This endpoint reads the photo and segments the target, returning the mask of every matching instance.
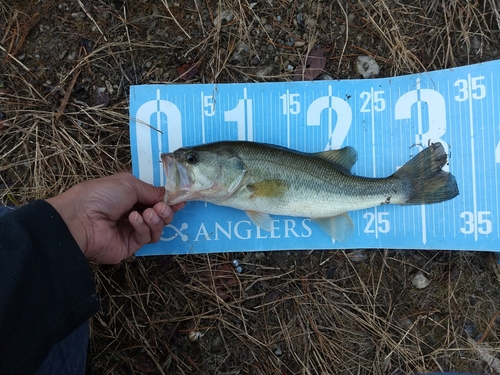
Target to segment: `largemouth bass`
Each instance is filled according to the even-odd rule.
[[[317,223],[335,240],[344,241],[353,233],[354,225],[347,212],[388,204],[412,205],[437,203],[452,199],[459,194],[455,176],[441,169],[447,162],[447,156],[442,145],[438,143],[431,144],[387,178],[371,178],[356,176],[350,172],[357,159],[357,151],[349,146],[341,149],[316,153],[304,153],[278,146],[244,141],[224,141],[198,146],[181,148],[171,153],[161,154],[166,176],[166,188],[165,201],[171,205],[184,201],[199,200],[243,210],[256,225],[267,231],[272,230],[272,220],[269,214],[308,217]]]

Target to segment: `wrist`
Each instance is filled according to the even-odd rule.
[[[79,206],[72,197],[68,197],[66,193],[45,200],[50,204],[51,204],[61,217],[65,223],[74,239],[84,255],[86,255],[87,241],[86,234],[85,236],[86,228],[83,219],[84,213],[74,208]]]

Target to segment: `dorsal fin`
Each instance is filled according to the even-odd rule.
[[[357,152],[352,146],[347,146],[343,148],[336,150],[331,150],[315,153],[314,155],[321,158],[329,161],[350,171],[352,167],[357,161]]]

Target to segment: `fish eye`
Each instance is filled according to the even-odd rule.
[[[193,152],[191,152],[186,155],[186,159],[187,163],[192,164],[196,164],[199,160],[197,154]]]

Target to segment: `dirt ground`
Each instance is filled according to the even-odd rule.
[[[407,1],[385,0],[308,1],[302,0],[195,0],[181,1],[159,0],[123,1],[119,0],[35,1],[0,1],[0,198],[3,204],[23,204],[37,198],[54,195],[81,181],[130,169],[128,122],[128,89],[131,84],[288,81],[295,79],[352,79],[361,76],[354,66],[358,56],[367,55],[376,59],[382,77],[455,67],[500,58],[500,4],[497,0]],[[368,250],[351,251],[293,251],[133,258],[116,266],[94,266],[103,310],[92,321],[89,373],[98,374],[385,374],[398,375],[442,371],[500,374],[500,275],[494,254],[480,252]],[[320,51],[320,65],[301,69],[306,57]],[[411,282],[420,271],[431,284],[418,290]],[[237,258],[244,270],[237,275],[230,263]]]

